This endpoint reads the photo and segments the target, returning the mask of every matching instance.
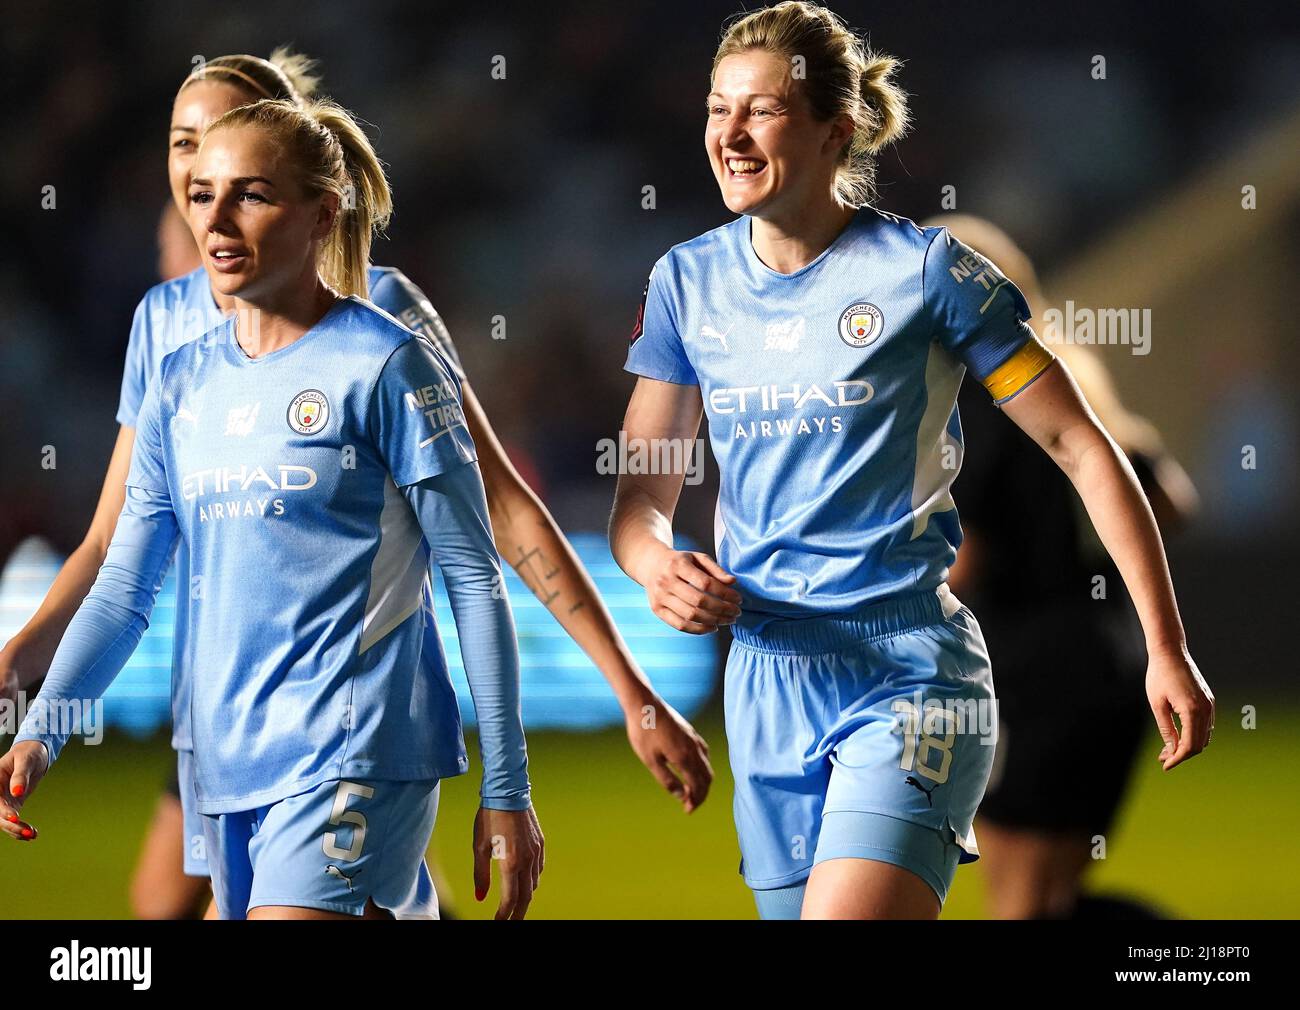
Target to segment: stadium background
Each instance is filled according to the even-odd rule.
[[[4,4],[0,185],[6,239],[0,245],[0,562],[10,561],[0,593],[2,639],[35,608],[51,559],[75,546],[88,523],[117,426],[112,422],[131,311],[157,275],[156,221],[167,196],[164,159],[169,102],[196,55],[268,51],[284,42],[321,59],[325,91],[367,120],[394,182],[397,216],[375,260],[400,267],[431,296],[450,328],[478,394],[518,466],[567,531],[597,533],[582,546],[641,660],[710,740],[719,777],[704,809],[684,818],[627,749],[598,675],[564,652],[564,638],[537,608],[525,646],[532,767],[549,856],[534,916],[750,916],[753,906],[739,879],[717,684],[724,645],[660,634],[600,543],[614,482],[595,473],[596,442],[616,433],[633,380],[620,369],[648,267],[667,247],[728,220],[700,148],[709,61],[731,3],[519,4],[368,3],[175,5],[148,0],[130,4]],[[1293,294],[1300,220],[1300,23],[1278,5],[1092,3],[1084,7],[990,3],[837,3],[833,8],[905,64],[916,130],[881,161],[879,207],[917,219],[940,211],[943,186],[955,187],[956,210],[994,219],[1035,258],[1051,304],[1152,309],[1152,353],[1101,348],[1129,406],[1156,422],[1199,488],[1204,509],[1194,527],[1168,545],[1193,653],[1218,696],[1218,729],[1210,752],[1168,777],[1157,768],[1155,733],[1093,886],[1137,894],[1182,917],[1295,916],[1300,894],[1296,669],[1290,601],[1300,487]],[[126,879],[172,756],[157,722],[160,680],[143,670],[102,747],[73,746],[28,809],[42,839],[0,852],[0,915],[14,917],[127,915]],[[435,839],[461,914],[470,914],[469,837],[478,769],[446,786]],[[709,543],[715,474],[684,494],[679,531]],[[946,917],[982,914],[979,869],[959,872]],[[1044,705],[1067,705],[1071,688],[1044,671]],[[42,446],[57,447],[57,468],[41,468]],[[506,340],[491,339],[493,316],[506,318]],[[506,79],[489,74],[496,55],[506,57]],[[1243,186],[1255,186],[1256,209],[1243,208]],[[44,186],[55,186],[56,207],[42,209]],[[1096,55],[1106,57],[1106,79],[1092,77]],[[1257,729],[1242,728],[1244,706],[1256,712]],[[1246,445],[1256,448],[1255,469],[1242,468]]]

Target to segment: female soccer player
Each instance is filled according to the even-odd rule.
[[[363,130],[337,105],[266,100],[230,111],[205,131],[190,184],[190,223],[216,291],[235,301],[232,319],[165,358],[141,405],[124,507],[102,570],[54,657],[49,675],[0,770],[5,796],[30,796],[73,730],[63,715],[70,703],[99,697],[136,646],[177,541],[195,588],[184,616],[196,790],[218,909],[225,918],[313,918],[370,915],[433,916],[437,904],[423,859],[432,832],[440,779],[467,770],[454,695],[441,653],[421,662],[438,641],[428,634],[420,596],[432,560],[446,580],[479,720],[484,774],[474,847],[502,849],[500,918],[523,918],[542,867],[542,838],[531,804],[518,694],[518,658],[482,485],[454,374],[434,346],[365,300],[371,234],[392,210],[387,181]]]
[[[459,358],[441,319],[423,293],[396,269],[375,267],[370,270],[370,300],[433,341],[459,375],[468,427],[478,450],[497,549],[598,667],[618,696],[632,749],[664,787],[690,812],[705,800],[712,777],[707,745],[684,719],[658,696],[632,657],[585,570],[546,509],[513,468],[459,365]],[[120,512],[140,404],[162,357],[219,324],[233,306],[200,269],[150,290],[137,309],[132,328],[117,419],[122,426],[92,526],[80,548],[67,560],[40,610],[0,653],[0,690],[12,693],[40,681],[71,618],[95,578]],[[224,56],[209,61],[183,81],[172,108],[167,171],[174,200],[184,213],[188,207],[188,186],[197,142],[205,127],[238,106],[269,97],[302,103],[317,89],[311,61],[280,48],[267,60],[247,55]],[[206,877],[204,842],[192,795],[192,745],[186,713],[189,685],[179,642],[172,678],[173,735],[184,820],[184,862],[186,873]],[[140,912],[167,917],[186,914],[192,905],[192,892],[174,882],[165,862],[143,864],[134,891],[151,896],[148,903],[136,902]],[[189,579],[178,566],[178,623],[188,602]],[[150,838],[145,847],[161,854],[165,847]],[[159,830],[169,831],[174,818],[159,818]],[[155,899],[164,892],[173,899],[161,904]],[[550,572],[542,582],[535,572]]]
[[[1130,468],[1080,398],[1068,374],[1028,328],[1026,303],[996,268],[940,229],[925,229],[871,207],[872,157],[906,128],[905,96],[891,81],[895,60],[869,52],[832,12],[812,4],[788,1],[741,18],[726,31],[714,59],[704,144],[725,204],[740,218],[668,251],[651,274],[626,366],[639,376],[624,422],[628,438],[693,439],[704,411],[722,478],[716,525],[718,559],[673,550],[671,523],[682,482],[680,475],[621,477],[611,523],[611,544],[622,568],[645,588],[652,611],[678,630],[700,634],[733,627],[724,692],[742,870],[763,917],[936,918],[958,863],[978,857],[971,822],[988,778],[996,733],[991,675],[978,623],[944,584],[961,535],[950,487],[963,448],[954,399],[967,368],[1071,478],[1137,603],[1150,655],[1146,690],[1165,742],[1162,763],[1169,770],[1206,746],[1213,699],[1188,654],[1157,530]],[[1044,699],[1045,719],[1069,685],[1056,685]]]

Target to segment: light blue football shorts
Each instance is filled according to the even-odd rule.
[[[222,919],[243,919],[256,906],[284,905],[363,915],[368,898],[400,919],[438,919],[438,899],[424,857],[432,836],[439,795],[439,781],[331,780],[309,791],[252,810],[216,815],[202,815],[214,895]]]
[[[916,593],[879,602],[850,615],[736,625],[725,674],[724,701],[727,737],[735,785],[734,813],[742,856],[741,872],[764,908],[762,891],[792,887],[807,879],[815,863],[844,857],[883,860],[917,873],[944,902],[958,863],[979,858],[972,823],[990,774],[998,731],[990,664],[981,631],[972,613],[944,585],[936,592]]]

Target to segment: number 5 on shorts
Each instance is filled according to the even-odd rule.
[[[351,845],[347,848],[340,847],[337,843],[337,832],[326,831],[323,841],[323,850],[326,856],[341,861],[352,861],[359,857],[364,845],[367,828],[366,818],[360,811],[346,809],[348,799],[352,796],[358,796],[364,799],[372,798],[375,792],[374,788],[357,783],[340,780],[333,804],[329,824],[335,826],[349,824],[353,826]]]

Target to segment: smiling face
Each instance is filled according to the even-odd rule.
[[[314,284],[321,243],[332,227],[339,203],[336,194],[305,194],[296,173],[284,156],[284,148],[270,132],[253,126],[222,127],[205,135],[195,161],[189,187],[189,222],[214,291],[248,301],[272,301],[309,277]]]
[[[708,120],[705,136],[706,149],[725,204],[734,213],[770,218],[796,211],[830,194],[839,152],[851,136],[851,123],[846,116],[831,122],[819,122],[790,72],[790,63],[770,52],[758,49],[729,55],[718,63],[708,101]]]
[[[169,183],[174,200],[182,215],[187,215],[189,185],[195,157],[203,131],[220,117],[233,109],[256,100],[250,93],[229,83],[214,79],[193,81],[182,88],[174,102],[169,133],[168,164]]]

